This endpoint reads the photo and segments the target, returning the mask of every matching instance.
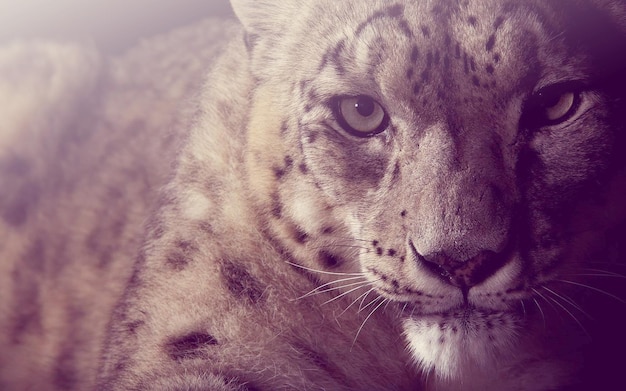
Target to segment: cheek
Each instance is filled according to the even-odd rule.
[[[539,133],[532,142],[530,146],[536,153],[542,169],[537,171],[544,186],[548,189],[553,189],[556,194],[574,190],[587,183],[596,181],[608,167],[610,156],[612,152],[613,137],[609,129],[596,118],[592,117],[585,121],[581,121],[575,128],[571,127]]]
[[[526,216],[528,231],[523,233],[525,237],[524,245],[530,251],[529,255],[543,268],[558,260],[566,260],[569,265],[582,262],[589,257],[589,249],[602,242],[602,233],[608,223],[606,211],[611,203],[611,196],[607,191],[614,180],[614,173],[610,163],[612,150],[613,136],[606,125],[596,117],[591,117],[578,122],[577,126],[538,133],[530,145],[533,150],[528,166],[523,168],[529,181],[520,187],[526,193],[525,200]]]
[[[285,198],[285,202],[289,207],[289,212],[290,216],[297,225],[301,227],[306,227],[310,233],[324,232],[325,227],[334,227],[336,224],[331,213],[327,212],[333,208],[329,204],[315,194],[315,189],[302,181],[298,181],[293,184],[293,190]]]
[[[303,145],[304,159],[307,168],[317,185],[330,197],[340,204],[368,202],[368,197],[379,189],[389,167],[389,159],[387,151],[380,147],[381,141],[373,139],[363,140],[354,140],[338,135],[328,135],[326,130],[326,134],[320,134],[316,136],[313,142],[309,142]]]

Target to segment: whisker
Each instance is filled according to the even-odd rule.
[[[374,288],[372,288],[367,291],[363,293],[353,300],[339,315],[340,316],[342,315],[351,307],[362,298],[366,297]]]
[[[558,293],[551,289],[544,286],[543,289],[555,296],[559,298],[566,303],[570,305],[590,319],[593,320],[593,318],[576,303],[570,298]]]
[[[374,303],[375,303],[378,298],[378,297],[365,304],[364,306],[359,308],[358,312],[362,312],[369,307]]]
[[[330,282],[322,285],[299,297],[295,300],[300,300],[307,297],[314,296],[320,294],[334,291],[340,289],[363,284],[367,284],[370,282],[366,281],[359,281],[339,286],[335,287],[327,287],[335,283],[349,281],[362,278],[358,277],[351,277],[348,278]]]
[[[355,238],[342,236],[334,236],[333,234],[332,239],[344,240],[349,241],[354,241],[368,243],[372,243],[372,241],[371,240]]]
[[[574,274],[564,274],[564,276],[583,277],[598,277],[617,278],[626,279],[626,276],[619,275],[613,274],[598,274],[600,273],[594,274],[581,273],[578,273]]]
[[[295,263],[287,261],[286,263],[292,266],[296,267],[312,272],[322,274],[332,275],[347,276],[364,276],[364,273],[361,272],[357,273],[336,272],[332,272],[321,270],[314,269]]]
[[[353,348],[360,333],[366,323],[375,312],[389,299],[383,298],[379,296],[379,297],[373,300],[372,302],[374,302],[378,300],[378,299],[382,299],[382,301],[374,308],[372,310],[367,316],[357,331],[357,332],[353,341],[351,349]]]
[[[368,281],[364,281],[358,286],[340,294],[322,303],[322,305],[324,305],[334,301],[357,290],[367,286],[370,284]],[[343,313],[342,311],[342,315],[345,311],[345,309]]]
[[[545,315],[542,308],[541,307],[538,301],[534,297],[532,298],[537,307],[538,308],[541,315],[543,321],[544,329],[546,328],[546,320]]]
[[[401,311],[397,312],[396,314],[396,318],[398,319],[402,318],[402,314],[404,314],[409,303],[408,302],[404,302],[402,307]],[[394,300],[390,300],[391,303]],[[403,303],[398,303],[399,305]]]
[[[364,247],[359,245],[353,244],[355,245],[346,244],[342,244],[328,243],[323,245],[317,246],[310,246],[309,248],[313,250],[322,249],[330,247],[339,248],[347,248],[363,250],[370,250],[366,247]]]
[[[626,277],[626,275],[625,275],[615,272],[609,270],[592,268],[583,268],[579,270],[582,270],[592,272],[605,273],[617,276]]]
[[[612,270],[618,270],[622,271],[626,270],[626,264],[622,263],[612,262],[587,262],[588,265],[596,266],[601,268],[582,268],[587,270],[620,274],[619,272]]]
[[[535,288],[532,288],[533,293],[534,292],[541,298],[550,305],[554,310],[558,312],[558,311],[554,305],[551,300],[550,300]]]
[[[567,313],[578,325],[585,334],[589,337],[591,337],[585,328],[575,315],[570,311],[563,305],[558,301],[554,299],[551,299],[552,303],[553,302]],[[547,289],[548,288],[542,287],[543,289]]]
[[[365,277],[361,276],[350,276],[352,277],[348,277],[336,280],[333,280],[318,286],[308,293],[311,293],[320,290],[328,286],[339,283],[349,281],[358,280],[360,279],[365,280]]]
[[[414,317],[413,316],[415,312],[416,308],[414,305],[411,311],[410,317]]]
[[[626,305],[626,301],[625,301],[617,296],[603,290],[584,284],[567,280],[559,279],[555,281],[558,281],[586,288],[597,292],[603,294],[616,300]]]
[[[600,276],[607,277],[626,278],[626,275],[612,271],[603,269],[591,268],[583,268],[573,271],[570,270],[568,275],[579,276]]]
[[[359,305],[358,313],[364,310],[367,306],[371,305],[372,301],[371,301],[367,304],[364,307],[365,300],[366,300],[368,295],[373,291],[374,291],[374,288],[372,288],[366,292]]]
[[[605,262],[594,261],[596,262],[591,261],[586,263],[589,264],[603,265],[620,266],[626,266],[626,265],[614,262],[604,261]]]

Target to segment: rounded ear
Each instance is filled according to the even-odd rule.
[[[306,2],[291,0],[231,0],[230,2],[235,14],[242,24],[248,33],[257,35],[276,34],[280,33],[289,20],[294,11],[298,7],[303,7]]]

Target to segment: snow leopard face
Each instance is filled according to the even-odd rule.
[[[278,184],[265,186],[261,199],[272,212],[268,218],[275,232],[292,232],[294,252],[303,246],[316,251],[319,262],[325,268],[363,273],[384,302],[394,302],[402,313],[405,333],[415,361],[444,378],[458,379],[516,355],[531,354],[548,334],[578,328],[580,290],[590,283],[584,275],[596,274],[593,262],[606,258],[626,213],[620,198],[625,188],[623,142],[624,33],[617,17],[593,2],[529,1],[480,1],[370,2],[366,8],[349,2],[308,2],[298,13],[286,4],[270,26],[239,9],[240,17],[248,27],[252,66],[261,86],[255,98],[266,103],[251,119],[250,131],[262,137],[268,117],[281,134],[255,151],[254,165],[265,166]],[[564,323],[551,319],[565,317]]]

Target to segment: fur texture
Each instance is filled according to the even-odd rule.
[[[212,21],[160,37],[119,59],[103,60],[93,50],[75,45],[31,43],[10,46],[0,51],[0,101],[4,127],[0,133],[0,389],[195,390],[533,390],[609,389],[623,383],[614,355],[626,348],[623,272],[626,174],[625,137],[626,4],[616,0],[334,1],[231,1],[240,23]]]

